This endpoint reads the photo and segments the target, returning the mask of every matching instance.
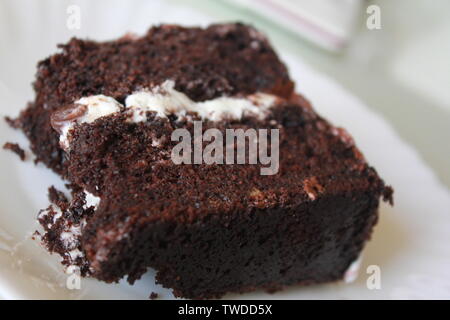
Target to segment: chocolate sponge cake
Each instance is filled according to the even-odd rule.
[[[50,126],[50,117],[51,113],[84,96],[96,94],[103,94],[121,101],[134,90],[159,84],[168,79],[174,80],[178,89],[196,101],[240,93],[247,94],[260,91],[271,93],[286,97],[290,95],[293,89],[293,84],[288,75],[285,67],[280,61],[263,35],[251,27],[240,24],[211,25],[205,29],[165,25],[152,28],[142,37],[126,36],[117,41],[98,42],[75,39],[60,47],[62,51],[40,62],[38,66],[37,78],[34,84],[36,98],[21,114],[15,126],[20,126],[30,141],[32,150],[40,161],[59,173],[65,174],[65,157],[59,146],[57,133]]]
[[[201,29],[166,25],[152,28],[142,37],[127,36],[115,41],[101,43],[74,39],[62,47],[62,52],[40,62],[35,84],[36,98],[12,124],[26,132],[36,157],[70,182],[70,198],[53,188],[49,189],[50,206],[39,213],[38,219],[44,231],[39,234],[48,251],[59,253],[65,266],[76,268],[84,275],[108,282],[116,282],[126,276],[131,284],[138,279],[150,268],[157,270],[156,281],[168,288],[172,288],[175,296],[189,298],[217,298],[229,292],[243,292],[260,289],[274,291],[293,284],[306,285],[340,280],[359,255],[377,222],[380,199],[392,202],[392,191],[367,162],[349,134],[320,117],[302,96],[293,92],[294,84],[264,36],[253,28],[240,24],[225,24]]]
[[[79,266],[84,273],[108,282],[114,282],[127,275],[130,282],[134,282],[150,267],[157,270],[157,282],[173,290],[176,297],[207,298],[219,297],[228,292],[242,292],[258,289],[275,290],[291,284],[313,284],[341,279],[352,262],[356,260],[376,221],[380,196],[391,201],[391,191],[368,164],[345,130],[333,126],[316,114],[306,100],[295,94],[288,99],[265,93],[215,98],[197,103],[176,89],[175,81],[169,80],[159,86],[134,92],[125,99],[125,105],[105,95],[88,96],[52,114],[52,124],[59,133],[61,146],[68,155],[68,178],[80,187],[73,204],[54,205],[40,214],[40,220],[46,231],[43,241],[64,257],[65,264]],[[269,151],[276,142],[279,163],[271,173],[264,173],[264,164],[206,163],[187,158],[182,164],[174,160],[173,151],[179,142],[174,136],[174,132],[181,129],[194,138],[189,143],[194,150],[197,138],[212,129],[224,137],[232,130],[266,130]],[[230,151],[230,146],[225,139],[218,141],[227,155]],[[209,141],[201,140],[200,147],[205,151]],[[247,157],[252,154],[249,145],[245,148]],[[258,135],[258,148],[263,143]]]

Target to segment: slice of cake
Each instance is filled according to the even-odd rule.
[[[219,297],[228,292],[243,292],[258,289],[273,291],[288,285],[320,283],[342,279],[346,270],[358,257],[376,222],[380,196],[391,201],[391,191],[368,164],[345,130],[333,126],[316,114],[306,100],[295,94],[288,99],[265,93],[214,98],[196,102],[178,90],[175,80],[167,80],[160,85],[136,91],[126,97],[122,103],[106,95],[87,96],[77,100],[52,114],[52,125],[59,134],[60,145],[67,154],[69,179],[79,187],[71,203],[58,201],[38,216],[46,231],[43,237],[49,248],[63,255],[65,264],[79,266],[83,273],[108,282],[117,281],[126,275],[131,284],[150,267],[157,270],[157,281],[174,292],[176,297],[207,298]],[[184,146],[191,151],[177,159],[177,148],[184,139],[188,139]],[[228,139],[229,134],[244,135],[246,144],[239,150],[238,140]],[[214,154],[208,152],[212,142],[216,142]],[[201,150],[201,157],[196,158],[195,149]],[[239,164],[239,151],[245,152]],[[257,153],[256,159],[250,160]]]
[[[160,84],[168,79],[174,80],[178,89],[196,101],[200,101],[226,95],[247,94],[262,91],[286,97],[292,93],[293,85],[285,68],[263,35],[251,27],[240,24],[221,24],[202,29],[167,25],[151,28],[144,37],[126,36],[116,41],[98,42],[73,39],[66,45],[61,45],[62,52],[54,55],[40,62],[34,87],[36,94],[35,100],[23,111],[17,121],[11,122],[14,126],[22,129],[30,141],[32,150],[39,161],[61,174],[65,173],[65,158],[63,152],[59,147],[58,135],[50,126],[50,114],[84,96],[103,94],[122,102],[126,96],[138,89]]]
[[[200,29],[166,25],[153,28],[143,37],[126,36],[118,40],[103,43],[73,39],[58,53],[40,63],[35,84],[36,98],[11,125],[24,131],[37,158],[69,181],[71,192],[70,199],[54,188],[49,189],[50,206],[39,213],[38,219],[44,230],[41,237],[48,250],[60,254],[64,265],[76,268],[84,275],[113,283],[126,276],[131,284],[150,268],[157,269],[157,282],[172,289],[176,297],[199,298],[219,297],[228,292],[242,292],[260,289],[274,291],[288,285],[320,283],[342,279],[347,268],[357,259],[377,220],[380,198],[392,202],[392,191],[368,164],[346,131],[332,125],[316,114],[307,101],[293,92],[293,85],[286,70],[264,37],[253,28],[239,24],[226,24]]]

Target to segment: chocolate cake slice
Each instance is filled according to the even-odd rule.
[[[58,135],[50,126],[50,114],[84,96],[103,94],[122,102],[125,97],[135,90],[160,84],[168,79],[174,80],[178,89],[196,101],[200,101],[226,95],[248,94],[260,91],[287,97],[292,93],[293,85],[285,68],[263,35],[251,27],[240,24],[221,24],[211,26],[205,29],[164,25],[152,28],[142,37],[126,36],[116,41],[100,42],[73,39],[67,44],[60,46],[62,52],[51,56],[38,64],[37,78],[34,84],[36,95],[35,99],[21,114],[18,120],[12,123],[22,129],[30,141],[31,148],[39,161],[61,174],[65,174],[65,157],[63,151],[59,148]]]
[[[49,251],[62,255],[64,265],[78,268],[81,274],[114,283],[126,276],[131,284],[150,268],[156,269],[158,282],[174,291],[175,296],[190,298],[215,298],[230,292],[242,292],[260,289],[273,291],[292,284],[311,284],[339,280],[353,261],[357,259],[377,220],[380,199],[392,202],[392,192],[367,162],[346,131],[332,125],[315,113],[306,100],[293,92],[293,83],[265,37],[252,28],[241,24],[213,25],[204,29],[164,25],[150,29],[144,37],[126,36],[116,41],[98,42],[74,39],[61,47],[62,51],[39,63],[35,86],[36,98],[11,125],[24,130],[38,159],[68,180],[71,191],[70,199],[52,187],[49,191],[50,206],[39,213],[38,219],[43,228],[42,239]]]
[[[392,189],[386,187],[373,168],[369,166],[345,129],[335,127],[316,114],[305,99],[295,94],[287,98],[261,92],[208,99],[197,103],[179,90],[174,80],[167,80],[161,84],[133,92],[125,98],[123,103],[104,95],[87,96],[77,100],[52,114],[52,125],[59,134],[60,145],[67,154],[68,179],[79,186],[71,203],[54,204],[40,214],[39,218],[46,231],[42,238],[52,250],[61,254],[66,265],[78,265],[83,273],[107,282],[115,282],[127,275],[131,284],[149,268],[157,269],[157,281],[174,292],[176,297],[197,298],[216,298],[228,292],[244,292],[257,289],[273,291],[288,285],[320,283],[342,279],[349,265],[357,259],[377,220],[380,197],[392,202]],[[203,159],[199,161],[191,154],[180,163],[173,154],[180,141],[177,129],[193,139],[185,144],[202,150]],[[265,145],[263,135],[250,136],[244,148],[248,162],[237,164],[238,147],[234,140],[218,139],[238,130],[242,133],[267,133]],[[230,153],[235,161],[222,161],[205,162],[204,155],[212,140],[204,136],[214,128],[216,147],[222,146],[224,158]],[[276,163],[250,162],[250,157],[264,145]],[[250,142],[256,138],[258,147],[252,151]]]

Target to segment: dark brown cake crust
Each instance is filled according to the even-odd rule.
[[[159,84],[168,79],[175,80],[178,90],[184,92],[193,100],[199,101],[225,95],[245,94],[260,91],[267,92],[287,97],[292,93],[293,83],[289,78],[286,68],[280,61],[264,36],[251,27],[240,24],[227,24],[225,25],[213,25],[205,29],[165,25],[151,28],[145,36],[138,38],[126,35],[121,40],[102,43],[77,39],[72,39],[67,45],[61,45],[62,51],[40,62],[34,87],[36,94],[35,100],[21,113],[19,121],[13,123],[20,126],[30,141],[32,150],[39,160],[60,174],[65,174],[65,159],[63,151],[59,148],[58,135],[50,126],[50,114],[81,97],[96,94],[103,94],[115,98],[122,103],[125,96],[138,89]]]

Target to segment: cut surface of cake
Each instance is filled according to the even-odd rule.
[[[197,104],[177,90],[173,81],[166,81],[160,86],[133,93],[125,99],[125,106],[107,96],[86,97],[53,114],[52,124],[60,133],[61,146],[68,155],[68,178],[83,190],[84,196],[98,198],[95,207],[80,202],[82,210],[64,210],[57,224],[47,231],[58,238],[69,229],[80,230],[71,243],[79,244],[73,260],[73,245],[60,250],[70,263],[86,267],[86,272],[99,279],[109,282],[117,281],[126,275],[132,283],[150,267],[157,270],[157,281],[166,287],[173,288],[176,296],[192,298],[214,298],[229,292],[243,292],[259,288],[274,290],[293,284],[313,284],[341,279],[352,262],[356,260],[376,221],[380,196],[390,200],[390,190],[367,163],[350,136],[344,129],[334,127],[315,113],[307,101],[297,94],[287,99],[268,94],[259,94],[211,99]],[[211,129],[217,130],[223,138],[232,130],[246,132],[250,129],[270,131],[268,149],[272,150],[272,130],[277,130],[278,164],[272,174],[262,174],[263,164],[196,163],[192,157],[180,165],[174,162],[172,152],[179,142],[172,134],[182,128],[193,137],[203,136]],[[218,141],[227,154],[231,150],[224,138]],[[46,215],[54,216],[62,210],[51,209]],[[210,141],[203,140],[200,147],[205,150]],[[194,137],[189,144],[195,149]]]
[[[28,106],[14,124],[25,132],[38,159],[60,174],[70,183],[70,198],[53,188],[49,189],[50,206],[39,213],[38,219],[42,226],[41,239],[49,251],[61,254],[64,265],[77,267],[83,275],[114,283],[126,276],[131,284],[151,268],[156,269],[156,282],[174,290],[174,296],[199,299],[220,297],[229,292],[246,292],[261,289],[273,292],[289,285],[306,285],[341,280],[352,262],[357,260],[377,221],[380,200],[392,202],[392,191],[367,162],[348,132],[331,124],[316,113],[305,98],[293,92],[294,86],[285,67],[271,48],[266,38],[253,28],[239,24],[225,24],[201,29],[165,25],[153,28],[143,37],[127,36],[115,41],[101,43],[73,39],[58,53],[40,63],[35,84],[36,100]]]

